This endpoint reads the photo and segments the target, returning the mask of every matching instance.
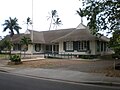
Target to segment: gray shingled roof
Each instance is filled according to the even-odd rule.
[[[47,43],[45,44],[50,43],[52,43],[52,41],[65,35],[73,31],[75,29],[73,28],[69,28],[71,29],[66,29],[56,30],[44,31],[38,32],[40,31],[33,31],[33,41],[35,43]],[[31,30],[28,31],[32,32]]]
[[[59,38],[53,40],[52,42],[66,41],[74,41],[87,40],[97,40],[108,41],[107,38],[103,38],[103,37],[100,38],[91,34],[89,30],[85,29],[74,29],[73,31]]]
[[[33,39],[33,43],[42,43],[47,44],[52,43],[56,42],[54,43],[61,41],[71,41],[86,40],[96,40],[109,41],[109,39],[105,37],[101,36],[103,37],[99,38],[98,37],[91,34],[87,27],[81,24],[79,24],[77,28],[63,29],[58,30],[42,31],[33,31]],[[30,38],[30,34],[17,34],[19,35],[14,35],[13,38],[12,37],[14,43],[19,43],[22,37],[25,36]],[[11,38],[9,37],[11,36],[6,36],[7,39]],[[33,30],[27,30],[31,33],[32,31]]]
[[[13,34],[12,41],[14,43],[19,43],[21,39],[24,35],[26,37],[30,37],[30,35],[28,34],[15,34],[14,36]],[[10,40],[11,36],[10,38],[10,35],[9,35],[5,36],[6,37],[2,40]]]

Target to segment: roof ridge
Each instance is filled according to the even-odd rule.
[[[68,34],[65,35],[54,40],[52,42],[59,39],[69,36],[71,34],[76,30],[78,29],[75,29],[77,28],[73,29],[73,31],[68,33]]]
[[[64,29],[59,29],[55,30],[43,31],[39,31],[27,29],[31,32],[31,31],[36,32],[48,32],[57,31],[66,30],[75,29],[77,28],[66,28]]]

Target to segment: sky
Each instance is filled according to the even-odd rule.
[[[49,29],[50,21],[51,20],[47,20],[47,16],[49,16],[48,12],[51,12],[51,10],[57,10],[59,16],[61,20],[63,25],[62,25],[57,29],[70,28],[74,28],[78,26],[80,24],[81,20],[80,16],[78,14],[77,16],[76,10],[83,6],[79,0],[33,0],[33,29],[37,31],[47,31]],[[26,31],[27,27],[25,23],[25,22],[27,18],[28,17],[32,18],[32,0],[0,0],[0,32],[0,36],[4,36],[8,34],[9,34],[9,29],[7,32],[3,32],[3,28],[4,28],[2,25],[5,21],[9,19],[9,17],[14,18],[16,17],[18,20],[19,25],[23,28],[20,31],[20,33],[24,33]],[[87,23],[85,19],[83,20],[83,24],[87,25]],[[29,29],[32,29],[30,26]]]

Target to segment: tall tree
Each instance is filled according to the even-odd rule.
[[[107,33],[109,33],[114,32],[112,31],[119,29],[117,28],[120,24],[120,1],[118,0],[82,0],[83,4],[83,8],[80,12],[84,14],[80,16],[83,17],[85,16],[89,22],[88,23],[89,28],[92,30],[93,30],[93,34],[95,34],[99,31],[104,30],[102,31],[107,30],[108,30]]]
[[[0,36],[0,40],[2,40],[2,36]]]
[[[28,26],[31,25],[32,25],[32,21],[30,17],[28,17],[26,21],[27,28],[28,30]]]
[[[0,39],[0,54],[3,49],[2,41]]]
[[[24,53],[24,58],[25,56],[25,52],[27,51],[28,47],[28,45],[32,43],[31,39],[27,37],[24,36],[23,39],[22,37],[20,42],[23,47]]]
[[[83,23],[83,19],[82,16],[83,18],[83,13],[80,7],[79,10],[76,11],[77,13],[81,18],[81,23]]]
[[[110,38],[109,47],[113,49],[115,51],[115,55],[116,54],[120,55],[120,30],[116,30],[113,34],[113,37]]]
[[[59,17],[57,18],[56,18],[53,24],[54,24],[55,29],[57,29],[58,26],[62,25],[62,22]]]
[[[18,23],[18,19],[17,18],[11,19],[13,18],[9,17],[9,20],[5,20],[5,23],[2,25],[5,26],[3,30],[4,33],[6,30],[10,30],[9,33],[10,33],[11,41],[9,42],[12,42],[12,38],[14,34],[14,29],[17,33],[18,34],[19,34],[19,30],[22,29],[19,25]],[[11,55],[11,49],[10,51],[10,57]],[[7,44],[6,43],[6,45],[7,45]],[[9,46],[8,45],[8,47],[9,47]]]
[[[11,30],[9,31],[10,33],[11,39],[14,34],[14,29],[17,33],[18,34],[19,34],[19,30],[22,29],[19,25],[18,23],[18,19],[17,18],[11,19],[13,18],[9,17],[9,20],[5,20],[5,23],[2,25],[5,26],[3,30],[4,33],[6,30]]]
[[[57,10],[53,10],[49,13],[48,20],[50,19],[50,23],[49,30],[51,29],[51,25],[53,24],[53,21],[55,21],[55,18],[58,17],[57,12]]]

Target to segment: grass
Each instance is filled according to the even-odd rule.
[[[0,59],[8,59],[9,58],[9,54],[0,54]]]

